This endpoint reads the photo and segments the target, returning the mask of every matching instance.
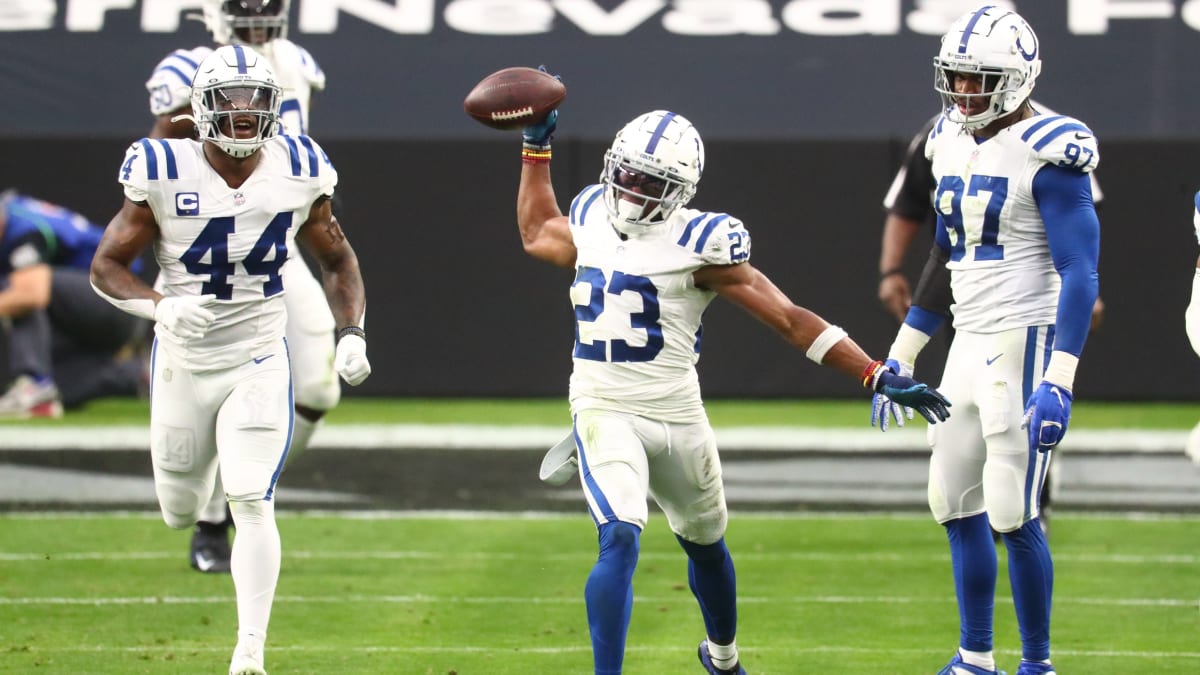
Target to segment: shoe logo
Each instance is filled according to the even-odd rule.
[[[197,569],[202,572],[207,572],[213,569],[216,563],[216,559],[205,556],[203,553],[197,552],[194,556],[194,561]]]
[[[260,364],[266,360],[274,356],[274,354],[270,354],[265,356],[253,358],[253,362],[256,364]]]
[[[990,366],[991,365],[1004,354],[1000,353],[993,357],[986,360],[986,365]]]
[[[1076,133],[1075,132],[1074,136],[1076,140],[1085,140],[1093,137],[1091,135]]]

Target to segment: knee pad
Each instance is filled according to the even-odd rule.
[[[160,483],[156,490],[163,520],[172,529],[183,529],[191,527],[200,518],[201,512],[211,496],[211,490],[202,481],[192,480],[183,480],[165,484]]]
[[[254,500],[239,501],[231,500],[229,506],[236,527],[241,528],[253,524],[268,522],[274,519],[274,502],[258,499]]]
[[[629,523],[617,521],[601,525],[598,531],[599,547],[599,559],[621,559],[636,564],[640,541],[641,528]]]
[[[305,381],[303,377],[296,376],[294,383],[294,404],[320,411],[327,411],[333,409],[339,403],[341,395],[341,389],[336,375],[330,370],[331,377],[322,378],[311,381]],[[297,367],[303,367],[300,363]]]

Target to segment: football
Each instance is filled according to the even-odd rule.
[[[566,89],[560,80],[544,71],[527,67],[509,67],[490,74],[479,82],[469,93],[463,103],[465,112],[476,120],[487,126],[498,129],[510,130],[541,123],[551,111],[558,107],[566,97]]]

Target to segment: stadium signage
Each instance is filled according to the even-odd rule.
[[[904,32],[940,35],[967,4],[938,0],[774,0],[629,0],[604,2],[595,0],[451,0],[441,3],[440,17],[444,28],[462,33],[498,36],[515,36],[551,33],[568,24],[591,36],[622,36],[655,22],[667,33],[683,36],[770,36],[785,32],[822,36],[894,35]],[[138,11],[140,28],[145,32],[173,33],[180,29],[181,17],[199,9],[199,0],[7,0],[0,21],[0,31],[43,31],[57,27],[59,6],[65,6],[61,25],[69,32],[96,32],[105,30],[109,13]],[[429,34],[438,30],[439,3],[434,0],[295,0],[296,19],[292,28],[301,34],[335,34],[342,13],[395,34]],[[1176,13],[1176,0],[1066,0],[1066,30],[1076,35],[1104,35],[1119,21],[1150,20],[1178,20],[1191,29],[1200,31],[1200,0],[1183,0]]]

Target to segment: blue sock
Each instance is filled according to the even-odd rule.
[[[1049,549],[1038,520],[1034,518],[1015,531],[1003,534],[1009,558],[1009,575],[1023,649],[1023,658],[1032,661],[1042,661],[1050,658],[1050,640],[1049,636],[1053,580],[1053,565]]]
[[[996,581],[998,573],[997,557],[989,523],[985,513],[970,517],[950,521],[945,524],[949,540],[954,578],[960,614],[960,646],[968,651],[988,652],[993,650],[993,623]]]
[[[734,641],[737,627],[736,580],[733,562],[723,538],[710,545],[703,545],[687,541],[677,536],[678,541],[689,557],[688,569],[689,585],[699,604],[706,628],[708,639],[726,646]]]
[[[633,603],[632,577],[637,563],[641,530],[636,526],[622,522],[610,522],[599,526],[599,555],[586,584],[585,595],[596,675],[620,675],[622,668],[625,644]]]

